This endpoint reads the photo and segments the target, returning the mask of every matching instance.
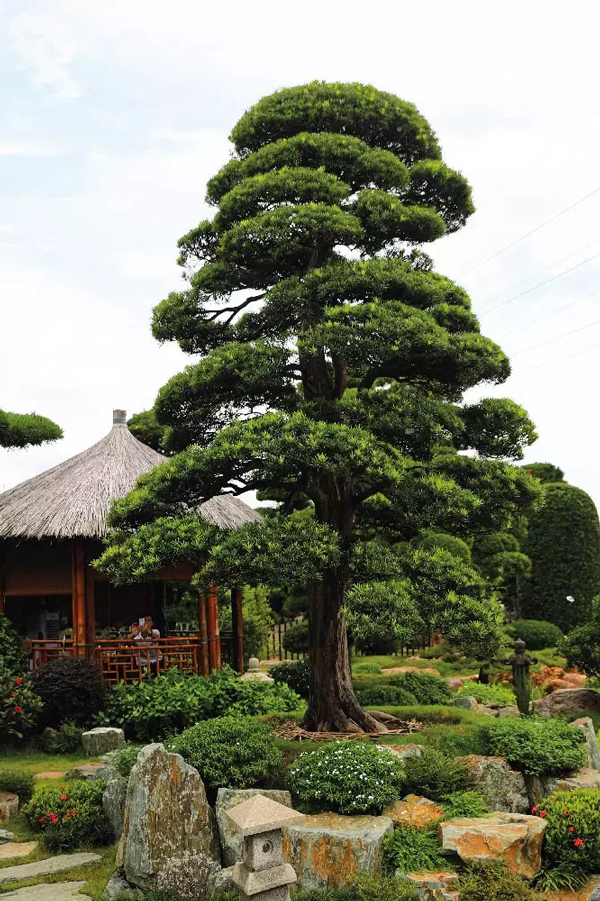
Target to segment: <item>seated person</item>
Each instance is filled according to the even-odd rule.
[[[161,638],[160,631],[154,625],[153,617],[150,615],[146,615],[144,626],[141,627],[141,640],[143,644],[152,645]],[[162,656],[155,647],[149,649],[145,656],[145,661],[142,661],[142,666],[146,667],[150,666],[154,673],[157,669],[157,660],[162,659]]]

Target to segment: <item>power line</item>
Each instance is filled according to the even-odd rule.
[[[577,206],[596,194],[600,192],[600,185],[598,187],[577,200],[557,213],[549,219],[545,221],[505,246],[501,248],[472,267],[463,274],[466,276],[497,257],[556,220]]]
[[[583,297],[569,303],[558,308],[519,325],[518,327],[510,331],[508,335],[514,334],[518,331],[521,332],[524,326],[531,325],[564,311],[574,306],[599,294],[600,294],[600,290],[597,290]]]
[[[595,320],[595,321],[563,333],[532,346],[517,351],[509,355],[512,357],[537,349],[560,339],[585,330],[595,325],[600,324],[600,319]]]
[[[527,294],[531,293],[539,288],[548,284],[575,270],[600,257],[600,251],[598,253],[575,265],[566,270],[539,283],[526,290],[515,295],[487,309],[480,311],[483,313],[488,313],[496,310]]]
[[[583,349],[579,349],[567,355],[547,361],[538,365],[521,370],[520,374],[524,374],[552,364],[556,364],[588,352],[593,349],[600,347],[600,341]]]

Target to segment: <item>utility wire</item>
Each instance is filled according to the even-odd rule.
[[[598,290],[581,298],[579,298],[567,304],[519,325],[518,327],[508,332],[508,336],[517,332],[521,332],[525,326],[531,325],[571,308],[582,302],[600,294],[600,290]]]
[[[585,330],[595,325],[600,324],[600,318],[592,322],[563,333],[539,343],[522,349],[510,354],[511,357],[537,349],[560,339]]]
[[[463,274],[467,275],[489,262],[556,220],[574,208],[600,192],[600,186],[591,191],[560,211],[549,219],[545,221],[498,250],[475,265]]]
[[[575,265],[535,285],[528,289],[510,297],[507,299],[493,306],[481,311],[483,313],[487,313],[492,312],[512,302],[517,299],[530,293],[550,283],[600,257],[600,251],[598,253]]]
[[[579,349],[567,355],[547,361],[538,365],[521,370],[519,374],[524,374],[544,367],[551,364],[556,364],[588,352],[589,351],[600,347],[600,342],[598,342],[583,349]]]

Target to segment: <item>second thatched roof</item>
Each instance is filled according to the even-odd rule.
[[[122,497],[132,490],[139,477],[165,461],[164,457],[135,438],[126,425],[125,411],[113,411],[113,428],[106,436],[90,448],[58,465],[0,494],[0,538],[62,539],[76,537],[101,538],[107,533],[107,516],[113,501]],[[199,514],[220,528],[233,529],[248,523],[261,521],[261,516],[241,499],[226,494],[210,499],[200,506]]]

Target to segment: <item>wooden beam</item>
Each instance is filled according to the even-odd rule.
[[[244,653],[243,630],[243,614],[242,610],[243,598],[243,589],[239,586],[231,590],[232,628],[233,632],[234,652],[235,668],[241,675],[244,671]]]
[[[72,590],[73,636],[74,652],[76,656],[85,656],[86,634],[86,604],[85,555],[83,542],[80,538],[75,538],[72,545],[73,549]]]
[[[210,671],[221,669],[221,658],[218,611],[218,599],[216,586],[210,586],[207,602],[207,617],[209,660]]]
[[[5,594],[4,589],[5,589],[4,568],[4,556],[2,551],[0,548],[0,615],[4,615],[5,610],[4,599]]]
[[[96,624],[95,591],[95,573],[89,563],[85,567],[85,593],[86,615],[86,649],[88,658],[93,659],[95,652]]]
[[[200,641],[200,663],[202,675],[210,675],[210,670],[208,643],[207,610],[207,600],[205,594],[199,593],[198,600],[198,613]]]

